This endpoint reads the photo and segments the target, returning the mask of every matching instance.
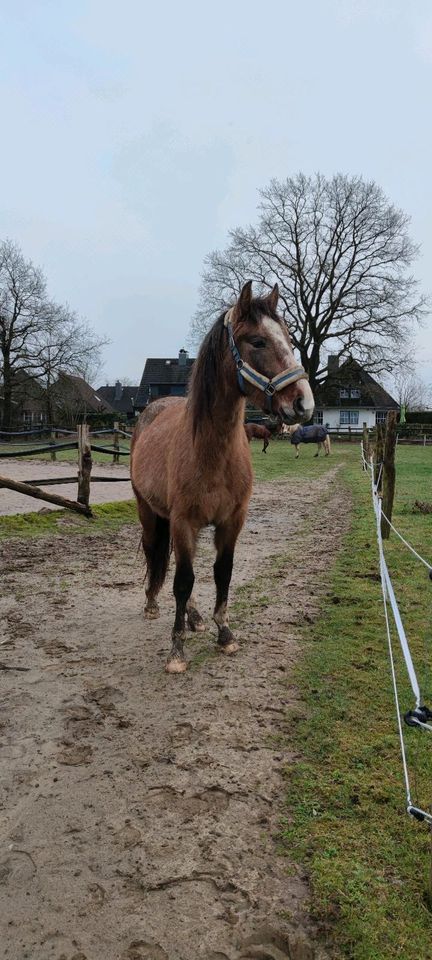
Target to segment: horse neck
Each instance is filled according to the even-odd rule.
[[[220,383],[216,389],[211,419],[207,418],[201,423],[201,427],[198,431],[195,441],[198,450],[208,458],[210,463],[216,460],[238,442],[238,437],[244,438],[245,398],[240,392],[235,377],[231,376],[231,371],[225,368],[225,376],[221,378]]]

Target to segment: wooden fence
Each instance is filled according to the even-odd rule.
[[[119,436],[131,438],[131,434],[124,431],[117,422],[112,430],[96,431],[91,435],[88,424],[79,424],[76,433],[55,428],[50,431],[50,443],[44,445],[5,452],[1,450],[1,443],[15,446],[8,441],[0,441],[0,459],[32,456],[42,453],[51,453],[51,460],[56,460],[56,451],[78,450],[78,474],[74,476],[42,479],[27,481],[19,481],[0,475],[0,488],[5,488],[76,512],[91,518],[90,496],[91,482],[125,482],[130,478],[99,476],[92,475],[92,449],[101,453],[112,454],[114,463],[120,463],[120,456],[129,456],[130,451],[120,447]],[[77,501],[71,500],[56,494],[44,492],[43,486],[68,484],[76,482],[78,486]],[[112,447],[91,443],[91,436],[100,436],[107,433],[114,436]],[[59,443],[56,433],[68,433],[78,439]],[[42,431],[23,432],[22,436],[31,436]],[[19,442],[15,445],[22,446]]]

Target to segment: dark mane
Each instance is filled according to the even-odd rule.
[[[207,333],[202,343],[194,365],[188,391],[189,403],[192,412],[193,428],[194,437],[203,420],[212,420],[214,401],[221,382],[222,368],[228,347],[227,334],[224,325],[225,309]],[[257,323],[262,316],[269,316],[280,322],[278,315],[270,309],[269,303],[266,298],[253,298],[248,316],[248,322]]]
[[[193,433],[194,437],[203,419],[212,419],[213,408],[216,392],[220,385],[220,377],[227,344],[224,324],[225,310],[215,322],[206,335],[202,343],[196,360],[194,364],[188,392],[189,397],[188,401],[192,412]]]

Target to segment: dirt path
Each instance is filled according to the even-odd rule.
[[[74,476],[77,472],[76,462],[53,462],[49,461],[16,459],[0,460],[0,475],[19,481],[38,480]],[[91,489],[91,502],[98,504],[132,499],[133,493],[129,479],[129,468],[121,464],[103,463],[94,463],[92,472],[94,476],[125,477],[125,481],[120,483],[106,482],[93,482]],[[26,513],[43,509],[58,510],[57,506],[31,498],[4,488],[0,489],[0,516]],[[43,488],[46,492],[72,499],[77,498],[77,486],[73,484],[55,484]]]
[[[263,599],[258,623],[243,604],[238,635],[243,642],[238,656],[229,660],[213,652],[214,631],[192,638],[187,648],[191,667],[184,676],[170,677],[163,672],[173,614],[171,583],[165,588],[160,621],[143,621],[142,561],[137,555],[138,529],[129,527],[107,537],[61,538],[3,545],[0,609],[5,643],[0,649],[2,663],[31,667],[28,672],[0,671],[3,704],[0,733],[3,765],[0,825],[0,927],[6,960],[239,960],[310,960],[322,955],[310,945],[306,922],[308,890],[304,877],[278,853],[275,838],[283,808],[283,765],[289,758],[277,743],[288,730],[284,707],[299,696],[290,686],[290,665],[295,657],[297,629],[315,615],[325,572],[337,547],[344,520],[340,517],[337,472],[334,468],[322,479],[305,482],[295,491],[282,481],[257,485],[248,522],[236,553],[235,588],[269,569],[269,585],[277,577],[277,601],[267,608]],[[202,537],[197,564],[197,595],[207,618],[213,601],[211,539]],[[283,554],[295,536],[299,562],[288,569],[271,570],[270,557]]]

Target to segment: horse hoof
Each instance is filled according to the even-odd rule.
[[[227,644],[219,646],[220,652],[224,654],[229,656],[235,654],[239,649],[239,645],[235,640]]]
[[[175,674],[184,673],[187,668],[187,664],[185,660],[181,660],[178,658],[175,658],[168,660],[165,666],[165,672],[171,674]]]
[[[144,612],[144,618],[147,619],[152,619],[150,620],[156,619],[160,617],[160,612],[159,607],[155,605],[150,607],[145,607]]]
[[[206,628],[204,621],[200,614],[195,610],[191,610],[187,615],[187,620],[189,629],[193,632],[205,632]]]

